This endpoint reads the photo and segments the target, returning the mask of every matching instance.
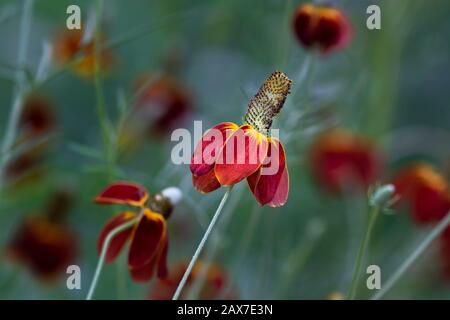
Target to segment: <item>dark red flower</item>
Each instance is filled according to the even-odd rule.
[[[28,138],[34,138],[45,135],[54,130],[56,124],[56,120],[54,112],[54,108],[51,104],[48,99],[41,95],[35,94],[31,94],[25,101],[19,121],[19,131]]]
[[[223,269],[215,264],[210,264],[207,268],[205,274],[204,283],[200,289],[198,299],[204,300],[225,299],[234,299],[234,293],[226,292],[228,288],[228,279]],[[151,289],[148,298],[152,300],[167,300],[171,299],[188,266],[187,262],[183,262],[178,264],[170,274],[168,278],[159,280]],[[182,293],[181,299],[187,298],[185,295],[189,293],[192,285],[195,281],[200,280],[199,278],[202,274],[200,273],[205,266],[203,262],[199,260],[195,265],[191,273],[188,278],[183,295]]]
[[[58,222],[52,221],[45,217],[35,217],[27,219],[23,222],[15,233],[12,240],[8,246],[8,252],[12,259],[22,263],[30,268],[31,272],[43,280],[52,280],[59,275],[65,273],[67,267],[74,262],[77,250],[77,243],[76,238],[71,230],[63,224]]]
[[[333,7],[324,5],[318,6],[310,4],[304,4],[299,7],[296,12],[293,19],[293,29],[299,41],[307,48],[314,47],[318,47],[322,53],[327,53],[335,49],[341,48],[345,46],[350,42],[352,33],[350,24],[347,18],[342,11]]]
[[[49,100],[42,95],[34,93],[26,98],[19,118],[18,127],[18,136],[16,140],[16,146],[26,142],[32,144],[23,150],[23,151],[11,158],[6,167],[5,174],[8,180],[15,179],[16,184],[20,182],[29,181],[33,178],[38,178],[42,172],[38,166],[42,164],[45,153],[48,147],[48,142],[45,140],[38,140],[50,134],[55,130],[56,124],[56,118],[53,107]]]
[[[273,117],[278,113],[283,105],[290,88],[291,82],[284,73],[277,71],[268,78],[250,103],[245,119],[246,123],[240,126],[231,122],[220,123],[207,131],[197,145],[191,160],[190,168],[194,187],[202,193],[212,192],[222,186],[231,186],[247,178],[248,184],[257,201],[262,205],[277,207],[284,205],[287,201],[289,190],[289,177],[284,147],[280,140],[269,135]]]
[[[450,211],[450,190],[449,185],[445,178],[436,171],[431,165],[424,163],[416,163],[400,171],[393,179],[393,183],[396,188],[396,193],[399,197],[399,204],[409,206],[412,216],[417,223],[425,223],[436,222],[443,218],[446,213]]]
[[[159,76],[148,85],[140,96],[135,106],[135,110],[134,121],[139,121],[144,131],[151,135],[156,134],[166,133],[173,129],[183,121],[188,116],[192,109],[192,98],[187,89],[178,81],[174,78],[167,75],[163,76]],[[143,86],[152,76],[143,78],[138,83]]]
[[[381,160],[379,155],[373,144],[361,137],[357,136],[342,128],[336,128],[327,131],[319,136],[312,146],[310,159],[313,173],[318,183],[326,189],[332,192],[344,192],[356,186],[366,188],[378,178],[381,170]]]
[[[136,213],[131,211],[126,211],[114,217],[106,223],[99,236],[97,243],[97,248],[100,255],[107,235],[115,228],[133,219],[137,219],[134,225],[117,234],[111,241],[107,251],[105,262],[113,262],[129,239],[131,242],[128,257],[128,265],[131,276],[135,281],[142,282],[150,280],[156,268],[157,277],[163,278],[167,276],[167,265],[166,265],[168,246],[168,237],[166,223],[166,218],[170,215],[172,208],[172,203],[168,198],[163,195],[155,195],[149,199],[149,195],[147,191],[143,186],[133,183],[119,182],[109,186],[96,197],[95,201],[100,204],[123,204],[139,208],[140,212]],[[145,207],[148,199],[148,206]]]

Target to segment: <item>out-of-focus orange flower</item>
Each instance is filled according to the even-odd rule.
[[[23,222],[15,233],[12,240],[9,244],[7,250],[12,259],[26,265],[40,280],[52,280],[66,271],[67,266],[74,262],[77,250],[77,240],[72,230],[63,224],[49,219],[46,217],[34,217],[28,219]]]
[[[92,76],[95,70],[95,42],[93,38],[85,43],[83,43],[84,28],[81,29],[65,30],[57,36],[54,42],[54,47],[53,56],[56,62],[63,64],[71,62],[75,57],[80,57],[78,62],[74,64],[73,69],[76,73],[82,76]],[[100,70],[103,72],[107,72],[110,68],[112,61],[112,55],[111,51],[103,48],[100,53]],[[101,41],[101,45],[103,45],[105,41]]]
[[[67,266],[74,262],[78,249],[78,240],[73,231],[63,222],[71,206],[72,193],[66,188],[62,188],[54,193],[42,214],[25,219],[13,235],[12,239],[8,245],[7,251],[13,260],[22,263],[30,269],[32,273],[42,280],[53,280],[59,275],[65,273]]]
[[[178,81],[174,78],[168,75],[158,76],[155,80],[150,83],[139,97],[135,106],[135,115],[134,120],[139,121],[144,130],[150,135],[170,132],[186,118],[192,110],[192,98],[187,89]],[[143,85],[152,78],[150,77],[143,77],[139,82],[139,86]]]
[[[184,292],[181,296],[181,299],[185,299],[191,288],[192,284],[198,281],[202,281],[201,277],[203,276],[202,272],[203,268],[207,268],[204,274],[204,281],[200,289],[198,298],[202,300],[227,299],[234,299],[234,293],[225,292],[228,287],[228,279],[223,269],[219,266],[215,264],[210,264],[209,266],[205,266],[203,262],[199,260],[195,264],[193,269],[187,280]],[[148,296],[149,300],[168,300],[172,298],[178,285],[182,278],[187,268],[188,264],[187,262],[182,262],[177,265],[171,273],[170,277],[160,280],[152,287]]]
[[[293,19],[293,29],[299,41],[307,48],[314,47],[318,47],[322,53],[327,53],[333,50],[344,47],[350,42],[352,35],[352,31],[351,26],[347,18],[342,11],[334,7],[322,5],[318,6],[310,4],[305,4],[298,7]]]
[[[445,178],[436,171],[431,165],[424,163],[416,163],[400,171],[393,179],[393,183],[396,188],[396,193],[399,197],[399,204],[407,205],[410,208],[412,216],[417,223],[423,223],[436,222],[443,218],[450,209],[450,190],[449,185]]]
[[[312,145],[310,158],[313,174],[320,185],[332,192],[344,192],[353,187],[361,187],[366,188],[377,179],[381,170],[381,159],[374,145],[365,139],[350,132],[342,128],[335,128],[322,133]]]
[[[166,224],[166,219],[171,213],[174,202],[178,201],[170,200],[170,196],[165,195],[164,191],[160,194],[150,197],[147,191],[143,186],[134,183],[118,182],[109,186],[96,197],[95,202],[102,204],[122,204],[134,207],[139,208],[140,212],[126,211],[114,217],[106,223],[100,234],[97,243],[97,248],[100,255],[107,235],[115,228],[133,219],[138,218],[135,224],[131,227],[119,233],[112,239],[107,251],[105,260],[108,262],[114,261],[128,240],[131,239],[128,258],[128,265],[130,273],[133,279],[138,282],[142,282],[150,280],[156,267],[158,277],[163,278],[167,276],[167,267],[166,263],[168,248],[168,236]]]
[[[206,132],[197,146],[192,157],[190,166],[194,187],[202,193],[212,192],[222,186],[230,186],[246,179],[253,194],[260,204],[278,207],[286,203],[289,191],[289,178],[284,146],[277,138],[270,136],[270,129],[274,116],[278,114],[283,105],[291,86],[291,82],[284,73],[277,71],[268,78],[250,103],[245,118],[245,124],[241,126],[231,122],[220,123]]]

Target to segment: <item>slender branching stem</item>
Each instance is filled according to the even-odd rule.
[[[413,264],[419,257],[430,245],[450,224],[450,212],[448,212],[446,216],[441,220],[421,242],[418,246],[406,259],[398,268],[377,293],[372,296],[371,300],[377,300],[383,297],[398,281],[406,272]]]
[[[138,221],[139,217],[132,219],[125,223],[117,227],[110,232],[105,239],[101,252],[99,260],[97,264],[93,279],[90,286],[86,299],[87,300],[91,300],[97,284],[105,259],[107,251],[109,247],[111,241],[116,235],[125,230],[131,227]]]
[[[171,300],[178,300],[182,291],[193,268],[211,232],[221,213],[224,206],[228,199],[231,192],[233,186],[229,186],[227,190],[222,199],[214,215],[197,248],[177,288]]]
[[[353,300],[355,297],[359,281],[359,277],[363,260],[369,244],[374,226],[380,210],[377,206],[372,206],[367,224],[367,226],[363,240],[360,245],[360,247],[357,256],[353,273],[351,286],[349,294],[347,299]]]
[[[6,132],[3,138],[1,149],[0,172],[0,188],[2,187],[3,183],[4,170],[11,156],[10,151],[14,144],[16,137],[18,124],[23,105],[23,101],[26,93],[26,74],[24,68],[23,68],[26,62],[26,56],[29,38],[31,23],[31,17],[33,6],[33,0],[25,0],[24,3],[22,14],[20,22],[20,27],[17,65],[19,66],[16,72],[16,86],[13,94],[12,105],[6,128]]]

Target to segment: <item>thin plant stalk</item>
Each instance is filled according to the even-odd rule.
[[[227,201],[232,190],[233,186],[229,186],[227,190],[222,199],[211,221],[193,256],[192,257],[190,262],[171,300],[178,300],[183,289],[191,272],[211,232],[221,213],[224,206]]]
[[[103,0],[96,0],[96,24],[94,38],[94,78],[96,97],[97,117],[98,115],[99,122],[101,129],[104,146],[106,153],[106,158],[108,166],[108,169],[110,169],[110,161],[109,132],[107,122],[107,117],[106,113],[101,74],[101,23],[103,7]]]
[[[350,291],[348,297],[349,300],[353,300],[355,297],[359,281],[359,277],[362,265],[363,260],[369,244],[374,226],[380,210],[377,206],[372,206],[369,217],[365,234],[360,246],[357,256],[353,273]]]
[[[419,245],[406,259],[386,282],[378,292],[371,297],[371,300],[377,300],[384,296],[398,281],[406,272],[420,256],[430,245],[450,224],[450,210],[445,217],[441,220],[421,242]]]
[[[299,243],[287,258],[285,265],[285,276],[280,280],[277,292],[278,292],[277,296],[281,296],[287,292],[290,284],[294,282],[295,277],[300,273],[302,269],[306,264],[309,258],[318,244],[325,231],[325,226],[321,220],[314,219],[308,223],[305,232],[305,234]]]
[[[246,227],[243,233],[244,237],[240,243],[240,247],[238,249],[238,253],[234,261],[231,274],[234,276],[238,274],[238,271],[242,261],[245,256],[254,234],[260,215],[256,214],[260,207],[255,203],[250,213],[250,217],[248,223],[247,221]],[[232,289],[231,282],[227,282],[227,286],[222,290],[220,298],[224,298],[230,293]]]
[[[90,286],[86,299],[87,300],[91,300],[97,284],[101,271],[103,267],[107,251],[109,247],[111,241],[116,235],[125,230],[133,226],[137,221],[140,217],[137,217],[117,227],[110,232],[105,239],[101,252],[99,260],[97,264],[93,279]]]
[[[187,295],[187,300],[193,300],[199,297],[201,291],[205,284],[207,276],[208,271],[213,262],[214,259],[217,252],[222,235],[227,228],[232,218],[232,214],[235,210],[240,201],[243,193],[242,188],[238,190],[237,197],[235,196],[226,210],[226,214],[224,218],[221,222],[216,229],[217,231],[213,234],[209,244],[205,250],[205,253],[203,258],[203,262],[200,266],[198,274],[192,282],[189,289],[189,293]]]
[[[5,135],[2,142],[1,151],[2,157],[0,163],[0,188],[2,187],[3,181],[4,169],[10,157],[9,151],[13,146],[16,137],[18,124],[25,94],[25,85],[26,75],[23,67],[26,61],[26,55],[28,46],[31,23],[31,17],[33,6],[33,0],[25,0],[24,3],[20,24],[20,28],[17,65],[21,68],[16,71],[16,87],[14,91],[12,105],[10,115],[7,123]]]

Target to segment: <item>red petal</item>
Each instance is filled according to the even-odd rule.
[[[247,180],[250,188],[257,200],[262,205],[267,204],[272,207],[278,207],[284,205],[287,201],[289,190],[289,178],[284,148],[282,144],[277,139],[269,138],[269,146],[266,160],[259,170],[252,175]]]
[[[445,217],[445,215],[449,212],[450,208],[450,196],[446,193],[444,193],[440,190],[428,185],[419,185],[415,191],[414,196],[412,199],[412,212],[414,217],[417,222],[427,222],[438,221]]]
[[[191,160],[190,169],[193,174],[197,176],[201,176],[207,173],[213,169],[217,155],[220,151],[228,137],[239,128],[236,124],[229,122],[225,122],[217,125],[206,132],[202,137],[200,141],[197,145]]]
[[[100,256],[102,250],[103,244],[107,236],[112,230],[121,225],[132,219],[136,216],[134,212],[125,212],[114,217],[110,220],[107,223],[103,228],[98,239],[97,244],[97,250]],[[108,248],[105,260],[107,262],[112,262],[118,255],[128,239],[132,232],[133,228],[130,227],[116,235],[111,241]]]
[[[267,154],[268,144],[266,136],[258,132],[251,125],[243,125],[231,135],[225,144],[216,160],[215,173],[218,180],[222,185],[232,185],[237,183],[246,178],[259,169]]]
[[[146,282],[152,278],[154,271],[156,265],[157,267],[157,275],[159,278],[163,278],[167,277],[168,273],[167,262],[166,264],[167,259],[168,247],[168,239],[167,234],[164,234],[159,247],[159,251],[147,264],[142,267],[134,268],[130,268],[130,273],[133,279],[137,282]]]
[[[160,215],[154,213],[147,209],[146,211],[136,228],[132,237],[132,241],[129,252],[128,263],[130,268],[135,269],[140,268],[148,264],[152,260],[159,249],[166,229],[164,218]]]
[[[196,190],[202,193],[208,193],[213,191],[217,189],[221,186],[215,175],[215,171],[211,170],[210,172],[204,175],[200,176],[192,175],[193,184]]]
[[[109,186],[104,190],[95,198],[95,202],[101,204],[125,204],[133,206],[137,206],[142,207],[148,199],[148,194],[145,188],[141,185],[133,183],[123,182],[119,182],[113,184]]]
[[[129,268],[130,273],[134,281],[139,282],[146,282],[150,280],[153,275],[155,264],[155,260],[154,258],[150,260],[150,262],[143,266],[138,268]]]
[[[167,233],[164,238],[162,247],[160,255],[158,259],[158,267],[157,274],[159,278],[166,278],[168,274],[167,260],[168,248],[168,238]]]

